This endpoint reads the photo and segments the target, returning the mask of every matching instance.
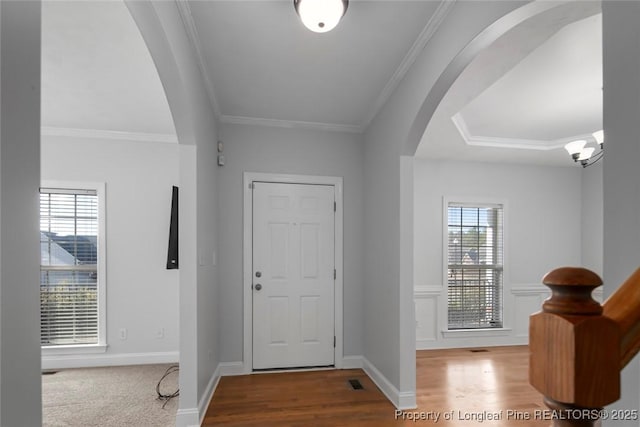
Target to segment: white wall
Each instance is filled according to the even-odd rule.
[[[400,295],[400,148],[390,131],[394,127],[377,120],[365,136],[365,180],[364,193],[365,197],[364,226],[365,267],[364,306],[364,355],[367,360],[393,388],[386,394],[396,406],[413,406],[399,403],[401,389],[400,380],[401,373],[400,358],[401,350],[400,337],[401,326]],[[415,371],[410,374],[415,378]]]
[[[604,221],[603,236],[604,247],[603,270],[604,292],[607,296],[613,293],[639,265],[640,241],[640,193],[638,184],[640,177],[637,160],[640,156],[640,145],[637,138],[640,133],[640,103],[640,76],[638,69],[640,58],[640,2],[602,2],[603,16],[603,121],[606,138],[605,156],[603,160],[603,217]],[[629,410],[637,410],[640,397],[640,367],[637,356],[621,373],[622,382],[621,399],[613,406]],[[628,426],[638,426],[638,420],[608,421],[603,425]]]
[[[38,201],[40,145],[40,66],[41,2],[0,2],[0,267],[0,426],[40,426],[42,420],[39,330],[39,276],[38,239]]]
[[[221,320],[219,309],[219,273],[217,259],[214,265],[214,260],[217,256],[219,238],[218,233],[218,210],[217,206],[219,202],[218,183],[217,146],[218,135],[215,122],[207,117],[203,117],[210,131],[209,137],[199,136],[196,143],[197,191],[196,195],[197,205],[197,290],[196,297],[197,307],[198,383],[199,407],[200,417],[204,416],[205,406],[208,402],[204,401],[213,390],[215,372],[221,359],[221,348],[218,343],[219,339]]]
[[[604,222],[603,213],[603,171],[602,161],[583,170],[581,191],[582,197],[582,207],[581,211],[582,223],[582,266],[592,270],[602,277],[603,271],[603,226]]]
[[[252,172],[332,176],[343,177],[344,195],[344,355],[362,356],[363,310],[363,236],[362,231],[363,203],[363,166],[361,136],[352,134],[327,131],[316,131],[244,125],[223,124],[221,134],[224,147],[225,166],[219,170],[219,254],[220,286],[219,305],[221,324],[220,345],[222,362],[241,362],[243,357],[243,337],[242,248],[243,226],[242,218],[243,172]]]
[[[480,345],[507,345],[528,343],[528,315],[539,310],[542,302],[548,295],[548,289],[541,284],[541,279],[548,271],[561,266],[581,266],[581,169],[431,160],[416,160],[414,191],[414,275],[416,295],[417,346],[422,349],[433,348],[466,347]],[[443,200],[445,196],[462,197],[468,200],[498,199],[505,202],[505,228],[504,327],[509,330],[501,333],[452,335],[442,333],[446,328],[446,285],[443,278]]]
[[[87,355],[81,357],[55,356],[44,358],[43,363],[48,368],[114,364],[154,363],[178,360],[178,270],[165,270],[166,262],[172,185],[179,185],[178,162],[178,145],[169,143],[103,140],[53,136],[42,136],[41,179],[77,182],[102,182],[106,184],[106,228],[107,350],[105,354]],[[127,328],[127,340],[121,340],[118,335],[121,328]],[[164,329],[164,338],[158,339],[156,335],[160,328]]]

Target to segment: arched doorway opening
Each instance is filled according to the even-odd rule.
[[[451,89],[478,58],[494,46],[523,27],[552,22],[557,28],[545,28],[553,33],[572,23],[588,19],[599,13],[599,4],[536,4],[532,3],[508,13],[483,31],[452,59],[431,88],[412,125],[403,153],[401,176],[412,183],[411,200],[401,205],[402,212],[413,211],[412,228],[401,234],[414,237],[415,242],[405,242],[406,248],[411,247],[415,266],[413,280],[416,287],[416,302],[418,333],[418,348],[437,348],[463,346],[496,345],[507,340],[500,337],[495,340],[465,331],[458,334],[448,331],[447,302],[447,243],[442,230],[447,228],[446,209],[443,205],[443,196],[467,196],[481,193],[484,199],[505,199],[495,189],[487,186],[478,189],[477,174],[487,174],[485,169],[468,167],[467,173],[459,166],[441,159],[431,160],[428,166],[418,169],[413,159],[418,146],[436,120],[451,119],[458,111],[447,105],[450,110],[437,117]],[[535,287],[546,270],[538,265],[537,272],[520,270],[511,277],[520,287],[514,290],[523,298],[516,302],[522,306],[514,306],[515,295],[509,295],[509,305],[505,312],[509,319],[500,334],[512,337],[514,343],[526,343],[527,337],[528,315],[517,317],[515,313],[530,306],[537,310],[542,299]],[[559,144],[557,151],[558,162],[566,162],[566,168],[558,168],[558,175],[571,181],[571,190],[566,193],[581,194],[581,179],[580,174]],[[570,245],[570,249],[554,251],[542,265],[551,262],[581,262],[583,250],[578,243]],[[417,196],[425,187],[419,188],[413,177],[421,173],[421,180],[431,182],[431,198],[427,201]],[[580,229],[571,223],[566,237],[580,242]],[[574,197],[570,203],[572,212],[579,214],[582,207],[580,197]],[[512,219],[522,204],[516,202],[510,203]],[[432,146],[434,153],[440,153],[441,146],[449,142],[441,140]],[[512,166],[512,174],[526,173],[519,166]],[[480,92],[466,94],[468,102],[476,98]],[[432,221],[430,226],[425,226],[419,221]],[[456,170],[459,177],[453,177],[449,172]],[[585,129],[584,134],[598,129]],[[529,172],[533,177],[535,171],[531,167]],[[561,224],[552,226],[565,230]],[[490,85],[496,80],[482,82]],[[473,158],[465,158],[471,165]],[[513,256],[512,261],[523,261]],[[457,178],[459,185],[452,185]],[[429,319],[425,313],[432,313]],[[511,44],[514,50],[519,48]],[[517,194],[518,189],[510,193]]]

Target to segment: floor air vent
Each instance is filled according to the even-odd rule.
[[[488,350],[486,349],[472,349],[469,351],[475,353],[484,352],[488,352]]]
[[[348,382],[353,390],[363,390],[364,388],[363,386],[358,379],[349,379]]]

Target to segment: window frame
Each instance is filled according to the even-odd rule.
[[[444,196],[442,207],[442,245],[441,249],[443,294],[441,306],[442,307],[440,319],[441,331],[445,337],[468,337],[478,335],[501,335],[510,331],[508,323],[509,313],[507,289],[509,285],[508,262],[508,202],[503,199],[489,197],[449,196]],[[501,290],[502,306],[502,327],[497,327],[449,329],[448,316],[449,312],[448,293],[449,289],[448,282],[448,272],[449,268],[448,259],[449,242],[448,227],[448,210],[450,204],[474,207],[494,207],[501,206],[502,210],[502,286]]]
[[[48,346],[41,346],[42,356],[74,354],[105,353],[108,346],[106,332],[106,301],[107,295],[106,291],[107,285],[106,262],[106,184],[102,182],[74,181],[42,180],[40,189],[73,190],[88,190],[95,191],[98,198],[98,228],[97,251],[97,288],[98,302],[97,307],[98,329],[98,340],[97,344],[79,344]]]

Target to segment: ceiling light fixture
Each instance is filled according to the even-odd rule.
[[[335,28],[347,10],[348,4],[348,0],[294,0],[294,7],[302,22],[309,30],[319,33],[327,32]]]
[[[602,158],[604,154],[604,133],[602,129],[592,134],[593,138],[597,144],[598,147],[587,147],[587,140],[578,140],[567,143],[564,148],[571,156],[575,162],[580,162],[583,168],[585,168],[594,164]],[[596,148],[600,149],[594,154]]]

